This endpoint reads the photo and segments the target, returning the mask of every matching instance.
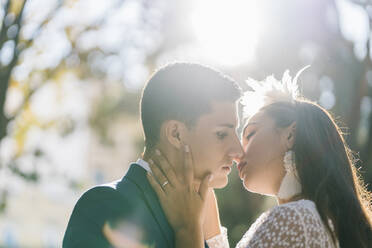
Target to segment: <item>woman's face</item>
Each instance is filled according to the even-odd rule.
[[[262,110],[254,115],[249,119],[242,135],[242,144],[245,153],[238,166],[239,171],[239,175],[243,182],[245,188],[252,192],[268,195],[275,195],[279,189],[281,181],[284,176],[285,172],[283,165],[283,158],[285,153],[288,149],[288,144],[285,139],[285,135],[288,139],[288,128],[282,129],[276,127],[273,119],[267,116]]]

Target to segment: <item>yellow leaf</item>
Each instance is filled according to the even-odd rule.
[[[34,126],[41,126],[41,124],[32,111],[29,104],[27,104],[22,112],[22,113],[17,120],[17,121],[14,134],[14,138],[16,142],[16,157],[19,157],[24,151],[24,147],[27,137],[28,131]]]
[[[21,87],[20,83],[12,78],[9,84],[9,88],[11,88],[20,89]]]
[[[12,0],[11,2],[10,9],[9,9],[11,13],[12,13],[16,15],[18,15],[20,11],[23,4],[24,0]]]

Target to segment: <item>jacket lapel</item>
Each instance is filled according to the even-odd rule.
[[[146,175],[146,170],[141,167],[138,164],[132,163],[127,173],[124,178],[128,179],[135,184],[141,189],[144,194],[144,199],[152,215],[155,219],[159,226],[164,236],[168,243],[169,247],[174,247],[174,236],[173,231],[167,220],[165,215],[161,207],[160,203],[156,194],[151,186],[148,181]]]

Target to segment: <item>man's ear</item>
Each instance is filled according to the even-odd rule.
[[[295,141],[296,126],[296,122],[293,122],[291,125],[286,128],[285,140],[287,148],[290,149],[292,149],[293,146]]]
[[[179,121],[173,120],[168,120],[170,121],[166,121],[163,125],[164,137],[166,141],[167,141],[176,148],[178,149],[182,149],[182,145],[186,134],[187,128],[185,124]]]

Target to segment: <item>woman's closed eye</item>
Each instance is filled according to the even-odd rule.
[[[248,140],[256,133],[256,131],[252,131],[249,133],[248,134],[246,137],[247,141]]]

